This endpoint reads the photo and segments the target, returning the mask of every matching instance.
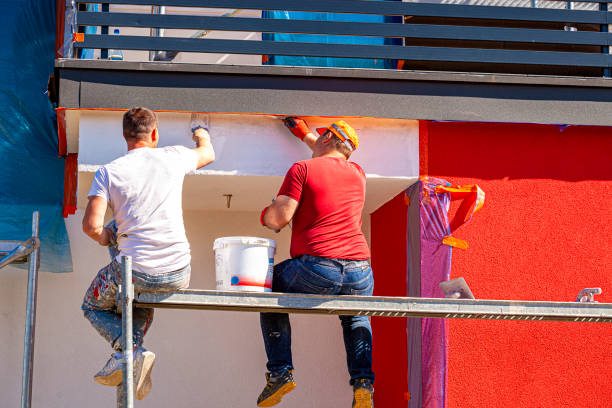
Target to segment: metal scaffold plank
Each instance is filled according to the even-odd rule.
[[[142,292],[135,295],[134,307],[217,310],[261,312],[278,312],[320,314],[382,316],[393,317],[444,318],[470,319],[587,322],[612,323],[612,304],[605,303],[553,302],[502,300],[440,299],[397,297],[329,296],[279,293],[258,293],[187,290],[171,293],[152,293]]]

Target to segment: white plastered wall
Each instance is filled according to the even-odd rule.
[[[67,220],[75,273],[63,275],[40,274],[34,372],[33,407],[57,408],[74,407],[98,408],[115,406],[115,390],[94,383],[92,377],[109,356],[110,348],[83,317],[80,308],[83,295],[96,272],[108,262],[107,251],[81,233],[81,220],[93,169],[124,153],[119,113],[82,111],[69,132],[68,147],[79,152],[79,210]],[[309,157],[307,149],[288,133],[278,118],[256,115],[211,115],[211,131],[217,150],[217,161],[207,169],[186,178],[183,198],[185,226],[192,250],[192,288],[215,289],[213,242],[217,237],[239,235],[259,236],[275,239],[278,245],[276,263],[289,257],[290,230],[276,234],[258,225],[259,211],[274,196],[282,181],[282,177],[292,162]],[[259,326],[259,315],[254,313],[172,310],[159,309],[145,343],[158,356],[153,375],[154,390],[144,401],[136,401],[136,407],[200,407],[231,408],[254,407],[257,396],[265,384],[265,354]],[[285,399],[282,406],[304,408],[349,406],[351,397],[340,325],[337,316],[292,315],[294,361],[298,388]],[[360,133],[361,147],[353,157],[368,173],[368,206],[363,218],[363,228],[369,241],[369,213],[415,180],[418,167],[418,127],[414,121],[389,121],[381,119],[347,119]],[[19,405],[26,276],[25,271],[9,268],[3,270],[0,289],[0,349],[0,408]],[[161,145],[192,143],[186,131],[189,114],[160,114]],[[330,123],[331,118],[308,118],[312,127]],[[233,194],[230,209],[226,207],[224,191]]]
[[[216,161],[186,178],[184,208],[196,210],[222,210],[226,205],[224,194],[232,194],[232,209],[251,212],[262,208],[275,196],[286,172],[294,162],[309,158],[311,153],[307,147],[289,134],[280,117],[269,115],[243,114],[210,114],[210,131],[216,154]],[[413,120],[366,118],[343,118],[356,129],[360,139],[360,146],[350,159],[361,165],[367,176],[366,216],[415,181],[418,176],[418,122]],[[86,111],[68,111],[69,117],[79,115],[78,124],[67,137],[69,148],[79,155],[79,205],[84,206],[93,173],[100,166],[126,153],[126,146],[122,137],[121,120],[122,112]],[[160,146],[181,144],[193,148],[189,127],[190,113],[159,113]],[[340,118],[308,117],[310,128],[323,127]]]

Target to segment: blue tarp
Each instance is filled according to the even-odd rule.
[[[305,66],[332,67],[365,68],[380,68],[395,69],[398,61],[379,59],[363,59],[289,56],[269,56],[263,64],[272,65]],[[348,36],[326,35],[296,34],[271,33],[263,33],[261,38],[265,41],[302,42],[339,44],[397,45],[401,44],[401,39],[395,38]],[[262,18],[311,20],[328,21],[339,21],[379,23],[386,22],[401,23],[401,17],[377,15],[333,13],[299,12],[279,11],[262,11]],[[399,0],[377,0],[381,1],[401,1]]]
[[[40,211],[41,259],[41,271],[60,272],[72,272],[72,265],[69,242],[62,214],[64,159],[58,157],[58,145],[54,111],[46,92],[49,75],[53,72],[55,41],[55,1],[14,0],[4,1],[0,18],[0,37],[4,41],[0,58],[0,156],[2,160],[0,174],[0,240],[25,240],[31,236],[31,217],[34,210]]]

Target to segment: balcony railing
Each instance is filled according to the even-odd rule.
[[[580,0],[572,3],[540,1],[537,8],[530,2],[507,2],[518,6],[477,5],[358,0],[105,0],[99,12],[85,11],[82,5],[76,15],[77,32],[74,36],[75,57],[83,49],[101,49],[100,58],[106,58],[108,49],[152,51],[163,52],[160,59],[171,60],[180,52],[280,56],[376,59],[396,61],[399,69],[414,69],[554,74],[609,77],[612,61],[609,51],[612,35],[607,31],[612,18],[608,5],[612,0]],[[365,22],[264,18],[258,12],[271,10],[328,13],[343,13],[400,17],[398,22]],[[223,32],[279,33],[321,35],[321,42],[263,41],[256,39],[207,38],[206,34],[213,30]],[[348,36],[389,38],[398,39],[394,45],[327,43],[324,36]],[[178,7],[172,14],[155,14],[134,12],[118,5]],[[200,35],[150,36],[151,29],[182,30],[199,30]],[[109,27],[129,27],[142,35],[109,35]],[[217,9],[221,15],[190,15],[189,8]],[[236,17],[229,10],[256,10],[250,17]],[[100,26],[99,34],[85,34],[84,26]],[[551,3],[565,8],[543,8]],[[78,4],[101,3],[92,1],[78,1]]]

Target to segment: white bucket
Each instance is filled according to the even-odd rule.
[[[255,237],[241,237],[225,237],[219,238],[214,241],[213,249],[215,254],[216,290],[238,291],[272,292],[272,274],[276,244],[275,240]]]

